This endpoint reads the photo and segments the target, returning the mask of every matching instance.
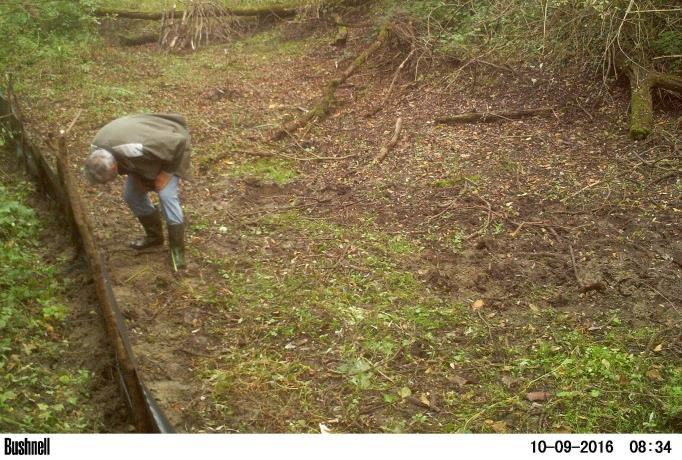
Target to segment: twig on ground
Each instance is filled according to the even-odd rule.
[[[448,211],[452,209],[457,203],[459,198],[464,195],[467,189],[466,182],[461,190],[455,198],[451,200],[448,204],[443,210],[436,214],[427,218],[424,222],[425,225],[444,214]]]
[[[576,280],[581,287],[582,287],[583,284],[581,279],[578,273],[577,266],[573,249],[572,245],[569,244],[569,248],[572,264],[573,269]]]
[[[480,311],[477,310],[477,313],[482,322],[486,325],[488,331],[489,337],[491,341],[493,340],[492,331],[490,324],[484,319]]]
[[[560,229],[569,232],[574,231],[580,228],[592,225],[592,223],[585,224],[574,227],[570,227],[539,221],[540,222],[529,221],[521,222],[520,224],[515,222],[510,219],[507,219],[510,223],[517,226],[516,230],[509,235],[513,237],[525,226],[534,226],[538,227],[543,228],[549,231],[550,228],[556,229]],[[573,213],[567,213],[570,214],[575,214]]]
[[[678,314],[682,314],[682,312],[667,296],[662,293],[657,289],[644,281],[640,281],[645,285],[668,302],[674,310],[678,312]]]
[[[211,129],[218,131],[221,131],[221,129],[214,126],[208,123],[206,120],[202,119],[202,121],[205,125]]]
[[[583,107],[578,101],[577,96],[574,100],[575,105],[582,111],[591,119],[589,120],[594,120],[594,116]]]
[[[484,235],[486,234],[490,224],[492,216],[492,207],[489,201],[488,201],[476,193],[474,193],[474,197],[475,196],[486,204],[488,213],[484,225],[478,230],[468,235],[464,236],[463,240],[467,240],[477,235]]]
[[[374,115],[380,111],[385,105],[388,100],[396,82],[398,75],[405,65],[413,55],[416,50],[414,47],[410,52],[397,68],[393,76],[392,80],[388,89],[385,95],[375,109],[368,113],[368,117]]]
[[[66,129],[63,133],[64,135],[68,134],[68,133],[72,128],[73,127],[80,116],[82,112],[82,109],[79,109],[77,113]]]
[[[605,288],[604,284],[599,281],[587,284],[583,282],[583,281],[579,275],[576,261],[572,245],[569,244],[569,249],[575,277],[578,284],[580,288],[580,292],[586,292],[594,290],[601,290]]]
[[[562,199],[561,202],[564,203],[569,200],[573,198],[581,193],[586,190],[602,183],[604,181],[600,180],[591,184],[589,184],[576,192]]]
[[[439,117],[435,119],[435,124],[442,124],[451,125],[464,123],[483,122],[491,122],[502,119],[507,120],[521,119],[536,116],[543,116],[555,113],[551,107],[544,107],[542,108],[512,111],[494,112],[470,112],[457,115]]]
[[[402,118],[398,117],[395,127],[394,133],[392,137],[389,142],[382,146],[378,155],[373,160],[372,164],[376,164],[384,160],[389,151],[396,145],[399,139],[402,128]]]
[[[664,328],[660,330],[654,334],[652,336],[648,342],[644,352],[644,356],[648,357],[653,351],[655,347],[656,342],[665,334],[678,328],[682,327],[682,322],[678,322],[668,327]]]
[[[334,102],[337,89],[343,84],[352,76],[356,74],[359,68],[363,66],[371,55],[387,42],[390,34],[390,23],[386,23],[381,28],[375,40],[362,53],[358,54],[348,67],[326,85],[321,96],[317,100],[312,108],[301,117],[293,120],[281,126],[271,134],[271,140],[280,140],[287,135],[291,137],[291,133],[309,125],[314,121],[326,118],[332,110],[332,106]]]

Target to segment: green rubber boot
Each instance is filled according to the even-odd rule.
[[[185,255],[184,235],[185,227],[184,223],[182,224],[171,224],[167,225],[172,268],[174,272],[186,268]]]
[[[142,250],[150,247],[162,245],[164,241],[162,227],[161,215],[157,209],[153,213],[146,216],[141,216],[137,218],[145,230],[145,237],[134,241],[129,245],[136,250]]]

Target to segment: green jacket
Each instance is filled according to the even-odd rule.
[[[99,130],[92,142],[91,150],[104,149],[112,153],[118,164],[118,174],[133,174],[152,182],[162,170],[185,179],[189,179],[191,175],[190,166],[190,136],[185,118],[178,114],[160,114],[142,114],[125,116],[112,121]]]

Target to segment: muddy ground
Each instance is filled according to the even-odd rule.
[[[140,230],[121,198],[122,180],[106,190],[81,186],[100,242],[106,248],[119,302],[125,309],[144,377],[178,430],[194,432],[319,432],[321,425],[340,432],[412,431],[421,432],[676,431],[681,427],[679,415],[666,398],[680,384],[682,273],[679,100],[666,96],[657,102],[657,132],[645,142],[633,142],[627,135],[628,94],[625,87],[558,75],[522,64],[509,68],[480,63],[424,62],[420,70],[401,73],[388,95],[401,50],[383,49],[339,89],[332,116],[276,143],[268,140],[270,129],[310,108],[326,82],[370,42],[375,30],[372,16],[356,20],[346,48],[331,46],[334,31],[318,24],[289,23],[194,53],[168,54],[151,45],[124,48],[108,45],[92,51],[79,76],[52,74],[41,92],[25,95],[25,116],[43,136],[69,123],[80,109],[69,143],[74,170],[78,168],[97,129],[116,116],[141,111],[177,111],[187,116],[193,136],[194,180],[184,184],[183,200],[189,224],[187,239],[190,267],[182,277],[171,276],[165,248],[136,255],[126,245]],[[471,111],[541,107],[553,107],[553,116],[454,126],[435,125],[435,116]],[[399,143],[380,164],[371,162],[391,134],[398,116],[405,121]]]

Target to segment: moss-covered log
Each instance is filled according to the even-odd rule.
[[[682,77],[662,73],[654,71],[648,71],[638,66],[632,66],[626,71],[630,81],[631,91],[630,128],[630,134],[632,138],[638,140],[646,138],[650,133],[653,127],[653,111],[652,88],[662,88],[682,94]]]
[[[341,85],[359,69],[375,51],[379,49],[388,39],[390,29],[389,24],[385,24],[380,30],[377,37],[374,42],[355,58],[349,66],[338,76],[330,81],[326,86],[321,97],[317,101],[311,110],[301,117],[290,122],[275,131],[271,137],[274,140],[279,140],[310,123],[313,119],[324,119],[329,113],[335,100],[335,95],[338,88]]]
[[[252,7],[233,8],[225,7],[222,11],[224,15],[238,16],[243,17],[268,17],[289,18],[297,15],[302,4],[298,4]],[[183,11],[178,10],[156,11],[146,11],[124,10],[105,8],[99,8],[94,11],[94,15],[100,17],[115,16],[128,19],[151,20],[160,20],[172,13],[177,17],[183,16]],[[359,6],[370,3],[372,0],[325,0],[323,7],[330,8],[348,6]]]
[[[339,25],[334,40],[334,46],[340,47],[345,46],[348,36],[348,27],[344,25]]]
[[[334,46],[340,47],[345,46],[348,36],[349,31],[347,25],[343,23],[341,16],[336,13],[332,15],[333,22],[337,27],[337,32],[334,38],[334,43],[333,41]]]
[[[276,17],[287,18],[295,16],[298,12],[296,8],[281,6],[269,6],[271,7],[247,8],[224,8],[222,11],[224,15],[239,16],[248,16],[265,17],[272,16]],[[150,12],[129,10],[103,9],[98,9],[93,13],[99,17],[114,16],[128,19],[151,20],[159,20],[172,14],[178,17],[182,17],[184,11],[174,10]]]

